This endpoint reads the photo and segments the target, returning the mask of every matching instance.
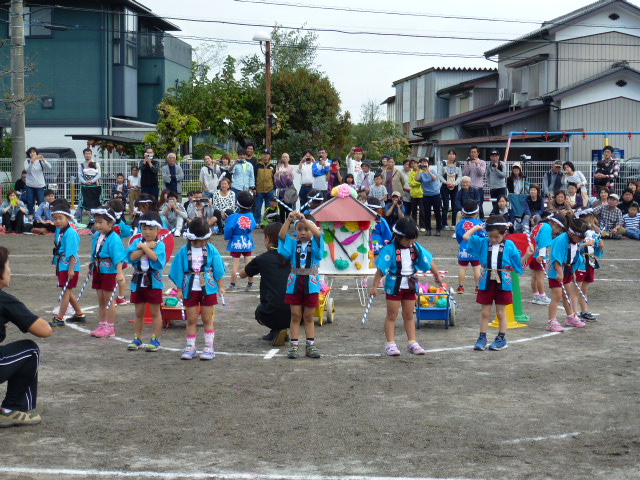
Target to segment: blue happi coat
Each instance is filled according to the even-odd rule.
[[[97,244],[101,232],[96,232],[93,237],[91,259],[100,273],[106,274],[117,273],[117,264],[122,263],[126,258],[126,251],[119,236],[112,230],[107,236],[97,258],[96,256]]]
[[[324,255],[324,241],[323,236],[317,237],[313,236],[309,243],[310,247],[310,252],[306,251],[305,252],[299,251],[298,246],[300,242],[287,234],[286,240],[278,238],[278,252],[285,258],[290,260],[292,268],[318,268]],[[315,275],[307,276],[306,289],[305,293],[309,294],[320,293],[321,289],[320,275]],[[298,275],[291,273],[288,275],[286,294],[295,294],[298,290]]]
[[[376,225],[371,232],[371,240],[373,248],[372,249],[375,255],[378,255],[381,249],[391,241],[393,236],[392,232],[385,218],[380,217],[380,218],[376,220]]]
[[[255,245],[251,233],[257,226],[253,213],[249,212],[242,213],[236,212],[227,218],[224,229],[224,238],[228,241],[227,250],[231,252],[249,252],[255,250]]]
[[[568,233],[565,232],[556,237],[552,243],[550,258],[550,267],[548,273],[548,278],[553,279],[557,279],[557,273],[555,267],[555,262],[561,265],[565,276],[569,273],[569,271],[573,273],[579,269],[584,269],[584,261],[577,248],[572,259],[570,255],[571,240]]]
[[[524,271],[522,267],[522,260],[520,252],[513,241],[508,240],[504,241],[502,256],[502,265],[498,264],[498,269],[502,270],[496,273],[501,276],[499,285],[502,291],[512,291],[512,271],[522,274]],[[488,237],[481,238],[474,235],[468,241],[467,249],[471,255],[475,256],[480,260],[482,268],[481,274],[479,280],[479,290],[487,290],[490,277],[491,267],[489,255],[491,242]],[[490,279],[496,280],[494,277]]]
[[[479,259],[468,252],[467,246],[468,242],[463,239],[464,235],[472,228],[477,225],[481,225],[485,221],[474,218],[465,218],[460,221],[456,227],[455,233],[456,235],[456,239],[460,245],[459,250],[458,259],[464,261],[478,261]],[[486,232],[483,230],[479,230],[473,235],[481,238],[486,237]]]
[[[385,292],[390,295],[398,295],[402,281],[401,268],[401,255],[400,251],[404,248],[395,240],[382,248],[376,262],[376,266],[385,276]],[[412,251],[412,262],[414,275],[418,271],[429,271],[431,268],[432,258],[432,254],[422,246],[416,242],[410,248]]]
[[[218,250],[214,245],[207,243],[203,250],[203,254],[206,249],[207,261],[201,268],[201,285],[206,295],[218,293],[219,289],[218,281],[223,278],[226,273],[226,268],[223,260]],[[177,287],[182,289],[184,298],[189,299],[191,295],[191,290],[193,283],[194,276],[198,274],[192,270],[189,260],[189,243],[180,249],[174,258],[170,270],[169,277]]]
[[[132,260],[131,255],[138,250],[138,246],[143,239],[137,237],[127,250],[127,261],[133,266],[135,270],[131,283],[131,291],[135,293],[142,284],[142,276],[148,276],[146,283],[147,287],[155,289],[162,289],[164,288],[162,271],[166,265],[166,246],[162,241],[158,242],[154,251],[159,259],[153,260],[149,259],[149,269],[146,273],[141,270],[141,261],[142,257],[136,260]]]
[[[76,230],[70,225],[63,231],[57,227],[54,236],[54,251],[53,264],[56,265],[56,271],[68,271],[71,257],[75,257],[76,261],[74,271],[80,271],[81,267],[79,257],[80,241],[80,237]]]
[[[541,222],[535,227],[531,233],[532,241],[533,239],[536,246],[534,254],[534,258],[538,258],[540,255],[540,250],[546,248],[546,259],[550,258],[549,257],[549,248],[552,244],[553,240],[553,229],[550,224],[545,222]]]

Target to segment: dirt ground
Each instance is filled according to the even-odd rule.
[[[134,478],[305,479],[410,478],[539,479],[640,479],[640,403],[637,275],[640,265],[638,241],[608,241],[598,281],[591,295],[591,310],[599,314],[597,322],[556,335],[545,332],[546,307],[524,303],[525,312],[533,317],[528,327],[508,331],[509,349],[499,352],[474,352],[471,347],[477,337],[479,310],[472,293],[455,296],[460,305],[456,327],[445,329],[439,321],[418,330],[418,341],[430,351],[424,356],[384,357],[384,296],[377,297],[365,326],[359,325],[364,309],[360,304],[353,279],[338,278],[334,284],[335,322],[317,328],[317,343],[323,358],[288,360],[282,347],[275,353],[260,337],[267,332],[253,320],[258,292],[226,294],[227,306],[217,308],[216,358],[213,362],[181,361],[177,349],[184,347],[184,327],[178,322],[161,338],[164,349],[156,353],[128,352],[123,341],[132,339],[133,305],[118,306],[117,339],[96,339],[71,326],[57,329],[51,338],[38,340],[42,353],[38,404],[44,421],[38,426],[1,430],[0,479]],[[49,319],[58,295],[50,259],[53,237],[0,236],[0,244],[9,247],[14,275],[7,291],[21,298],[35,313]],[[457,274],[457,243],[448,236],[419,238],[450,277]],[[529,275],[522,277],[523,299],[530,298]],[[98,305],[92,290],[82,300],[86,308]],[[9,328],[7,342],[24,337],[16,328]],[[96,309],[89,308],[89,328],[97,324]],[[398,344],[404,347],[405,335],[398,321]],[[89,253],[90,237],[83,237],[82,251]],[[221,236],[212,241],[226,254]]]

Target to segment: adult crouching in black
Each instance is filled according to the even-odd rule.
[[[262,336],[263,340],[269,341],[275,346],[280,346],[285,344],[291,320],[290,306],[285,303],[285,297],[287,281],[291,270],[290,262],[278,253],[278,235],[282,225],[279,221],[264,227],[264,245],[268,251],[254,258],[240,273],[241,278],[253,277],[260,273],[260,303],[255,311],[255,317],[258,323],[271,329],[268,335]]]
[[[7,427],[38,424],[42,421],[39,414],[29,412],[36,408],[39,359],[40,352],[36,343],[31,340],[25,339],[0,346],[0,384],[8,382],[6,395],[0,406],[0,427]],[[5,325],[10,322],[14,324],[24,333],[28,332],[38,337],[49,337],[52,333],[52,328],[46,321],[29,311],[23,303],[13,296],[2,290],[10,284],[11,274],[8,249],[0,246],[0,342],[4,341],[6,336]]]

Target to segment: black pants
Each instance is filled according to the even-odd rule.
[[[157,202],[158,200],[159,202],[158,196],[159,198],[159,187],[157,186],[148,186],[144,187],[141,187],[141,193],[145,193],[153,195]]]
[[[16,218],[12,221],[10,218],[10,214],[11,213],[7,212],[2,215],[3,223],[6,228],[7,233],[11,232],[20,233],[24,233],[24,215],[22,211],[18,211]]]
[[[258,322],[272,330],[279,330],[289,328],[291,320],[291,314],[289,304],[283,304],[279,306],[276,306],[265,303],[260,303],[255,311],[255,317]]]
[[[479,211],[479,217],[480,219],[484,219],[484,210],[483,206],[484,198],[484,189],[482,188],[474,187],[470,187],[475,189],[480,199],[478,203]]]
[[[225,224],[225,222],[222,218],[222,213],[219,209],[215,209],[214,211],[214,215],[217,219],[217,223],[216,224],[218,227],[220,233],[223,233]],[[224,211],[228,217],[229,216],[233,214],[233,210],[228,209]]]
[[[423,199],[424,212],[427,232],[432,230],[431,221],[431,209],[433,208],[434,215],[436,220],[436,230],[439,231],[442,229],[442,225],[441,210],[442,203],[440,194],[436,194],[438,195],[424,196]]]
[[[451,222],[452,226],[456,226],[456,208],[455,201],[458,190],[457,186],[453,189],[450,190],[447,186],[441,186],[441,195],[443,208],[442,213],[442,225],[443,227],[447,226],[447,218],[449,211],[449,203],[451,206],[452,218]]]
[[[308,185],[301,185],[299,192],[299,200],[300,210],[307,203],[308,199],[308,193],[312,190],[312,186]]]
[[[425,224],[424,209],[422,205],[423,203],[423,198],[419,198],[411,197],[411,216],[416,223],[420,228],[425,228]]]
[[[36,343],[31,340],[20,340],[0,347],[0,383],[8,382],[6,397],[2,402],[1,407],[13,410],[28,411],[36,408],[38,365],[39,367],[39,349]]]

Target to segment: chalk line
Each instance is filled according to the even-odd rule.
[[[603,432],[600,430],[594,430],[592,431],[572,432],[561,434],[545,436],[537,437],[532,437],[516,439],[503,441],[502,443],[510,444],[514,444],[526,442],[543,441],[548,440],[561,439],[587,434],[597,434]]]
[[[264,359],[270,359],[272,358],[278,353],[279,349],[271,349],[264,357]]]
[[[42,468],[8,467],[0,466],[0,472],[18,474],[85,476],[92,476],[122,478],[149,478],[178,479],[182,478],[191,479],[230,480],[404,480],[478,480],[478,479],[454,477],[407,477],[352,475],[317,475],[263,474],[248,472],[211,473],[193,472],[124,471],[116,470],[81,469],[59,468]]]

